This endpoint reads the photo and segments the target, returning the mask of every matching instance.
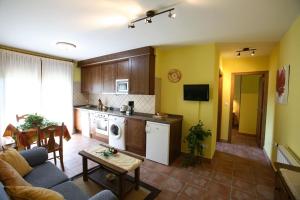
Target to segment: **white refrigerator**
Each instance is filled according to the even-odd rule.
[[[168,124],[159,123],[147,121],[146,126],[146,158],[148,159],[162,164],[169,165],[169,159],[170,129],[170,125]]]

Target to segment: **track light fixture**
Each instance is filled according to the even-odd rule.
[[[242,48],[244,49],[237,50],[236,53],[237,53],[236,56],[239,57],[241,56],[241,53],[245,52],[249,53],[247,52],[251,52],[251,54],[249,55],[254,56],[256,52],[256,49],[252,48]]]
[[[134,23],[130,23],[129,25],[128,23],[128,28],[135,28],[135,24]]]
[[[152,23],[152,21],[151,16],[150,18],[146,18],[145,21],[146,24]]]
[[[168,15],[169,18],[174,19],[176,18],[176,13],[172,13],[172,11],[170,11]]]
[[[154,10],[150,10],[146,12],[146,16],[141,18],[136,19],[132,21],[128,24],[128,28],[135,28],[135,23],[140,21],[144,20],[146,24],[152,23],[152,18],[158,15],[169,12],[168,17],[172,19],[174,19],[176,16],[176,14],[172,12],[176,9],[174,8],[170,8],[172,9],[168,9],[163,11],[158,12]]]

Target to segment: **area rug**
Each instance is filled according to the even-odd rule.
[[[160,190],[146,183],[141,181],[140,184],[139,190],[132,189],[129,193],[126,194],[125,199],[126,200],[152,200],[156,198],[160,192]],[[71,178],[71,179],[75,185],[76,184],[80,189],[84,191],[90,196],[92,196],[104,189],[106,189],[97,184],[93,181],[89,179],[89,180],[85,182],[82,177],[82,173],[79,174]],[[133,181],[133,177],[127,175],[126,179],[127,178]]]

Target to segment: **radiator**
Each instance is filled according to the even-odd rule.
[[[278,162],[286,164],[300,167],[300,162],[296,156],[292,153],[290,149],[282,145],[278,145],[277,150],[277,162]]]

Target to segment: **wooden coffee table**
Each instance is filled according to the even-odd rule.
[[[135,174],[133,178],[128,175],[128,171],[121,167],[108,162],[107,158],[99,155],[99,156],[94,155],[86,150],[83,150],[78,153],[82,156],[83,176],[83,181],[88,181],[89,179],[105,188],[110,190],[117,195],[119,199],[124,199],[125,195],[134,188],[137,190],[139,189],[140,177],[140,166],[137,166],[134,170]],[[122,154],[141,161],[141,164],[144,160],[144,158],[135,154],[125,151],[117,150]],[[100,165],[98,167],[92,169],[88,169],[88,159]],[[115,174],[116,179],[112,181],[106,180],[106,175],[110,173]],[[106,147],[110,147],[102,144],[98,146]]]

